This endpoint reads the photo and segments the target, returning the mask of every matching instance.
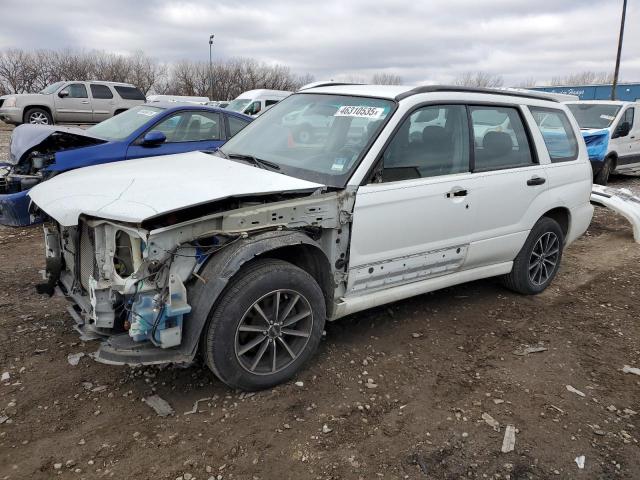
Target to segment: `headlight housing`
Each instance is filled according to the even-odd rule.
[[[5,107],[15,107],[16,105],[16,98],[15,96],[11,96],[11,97],[6,98],[2,105]]]

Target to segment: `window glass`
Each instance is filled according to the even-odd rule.
[[[226,118],[228,118],[229,124],[230,136],[232,137],[248,125],[249,122],[230,115]]]
[[[237,99],[232,101],[228,104],[226,108],[229,110],[239,112],[243,112],[245,108],[252,101],[249,99]]]
[[[259,121],[251,122],[220,149],[222,155],[249,155],[277,164],[281,172],[290,176],[342,188],[357,166],[372,140],[379,132],[395,107],[394,102],[389,100],[343,95],[301,93],[287,97],[263,113]],[[304,116],[297,116],[296,112],[305,112]],[[303,129],[309,134],[299,135]]]
[[[260,101],[254,101],[250,106],[245,109],[244,113],[248,115],[255,115],[261,111],[261,105]]]
[[[524,125],[517,109],[510,107],[499,107],[471,106],[470,109],[474,142],[475,171],[484,171],[532,165],[534,163]]]
[[[70,84],[64,89],[60,92],[67,92],[68,94],[67,98],[88,98],[87,91],[85,85],[81,84]]]
[[[113,95],[110,89],[105,85],[95,84],[91,84],[90,86],[92,97],[96,99],[112,99]]]
[[[265,102],[265,106],[268,107],[276,104],[280,100],[266,100]]]
[[[132,108],[87,129],[90,134],[108,140],[122,140],[132,135],[135,131],[151,121],[151,120],[164,109],[147,105],[140,105]]]
[[[634,119],[634,107],[630,107],[625,111],[623,122],[628,122],[630,127],[634,126],[633,125]]]
[[[206,112],[180,112],[164,120],[152,128],[152,131],[159,131],[165,134],[167,143],[216,140],[220,140],[220,115],[216,113]]]
[[[114,86],[114,88],[121,98],[127,100],[146,100],[145,96],[139,89],[135,87],[121,86]]]
[[[461,105],[442,105],[421,108],[412,113],[403,123],[384,152],[383,159],[382,181],[386,182],[444,175],[469,171],[469,135],[466,108]]]
[[[57,82],[55,83],[50,85],[46,87],[38,93],[47,95],[50,94],[55,93],[65,82]]]
[[[620,109],[619,105],[584,103],[568,103],[567,106],[574,116],[580,128],[587,129],[600,129],[609,127],[615,119]]]
[[[569,121],[565,113],[559,110],[535,107],[529,107],[530,110],[541,132],[552,162],[575,160],[578,155],[578,144]]]

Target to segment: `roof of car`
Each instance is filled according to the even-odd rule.
[[[253,118],[244,114],[222,108],[206,105],[197,104],[186,102],[149,102],[142,105],[144,106],[161,108],[168,111],[187,110],[202,110],[214,112],[219,112],[246,119],[253,120]]]
[[[562,103],[573,104],[592,104],[613,105],[627,105],[638,104],[638,102],[634,102],[617,100],[578,100],[576,101],[568,101]]]
[[[302,93],[321,93],[372,97],[392,99],[398,101],[413,95],[426,93],[443,92],[477,93],[528,98],[555,102],[555,100],[540,92],[526,91],[511,89],[496,89],[443,85],[413,86],[386,85],[345,84],[343,83],[328,83],[302,90]]]

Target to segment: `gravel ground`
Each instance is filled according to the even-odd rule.
[[[627,221],[599,207],[588,233],[565,251],[562,269],[551,287],[541,295],[526,298],[509,292],[490,280],[465,284],[357,314],[327,326],[319,354],[294,382],[252,395],[229,390],[197,362],[188,367],[116,367],[98,364],[85,354],[76,366],[69,365],[68,354],[94,352],[97,344],[81,342],[73,330],[64,299],[39,297],[33,289],[43,265],[41,228],[0,229],[0,374],[7,373],[0,383],[0,479],[100,478],[175,479],[454,479],[465,478],[540,479],[559,478],[640,479],[640,376],[621,372],[624,365],[640,367],[640,305],[636,303],[640,272],[640,248],[634,242]],[[142,400],[156,393],[173,407],[175,415],[160,417]],[[507,425],[515,427],[515,450],[502,454],[501,448]],[[638,178],[615,177],[611,185],[640,191]],[[0,131],[0,151],[5,154],[8,134]],[[528,345],[542,351],[519,356]],[[575,463],[584,454],[584,469]],[[201,398],[196,413],[187,414]]]

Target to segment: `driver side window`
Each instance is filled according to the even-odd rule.
[[[86,88],[84,84],[70,84],[61,91],[62,94],[66,93],[68,98],[88,98],[87,92]]]
[[[464,105],[440,105],[420,108],[411,114],[402,124],[387,147],[383,155],[382,182],[389,182],[445,175],[469,171],[469,132],[466,109]]]
[[[261,105],[260,101],[253,101],[247,108],[244,113],[248,115],[254,115],[258,114],[261,110]]]

